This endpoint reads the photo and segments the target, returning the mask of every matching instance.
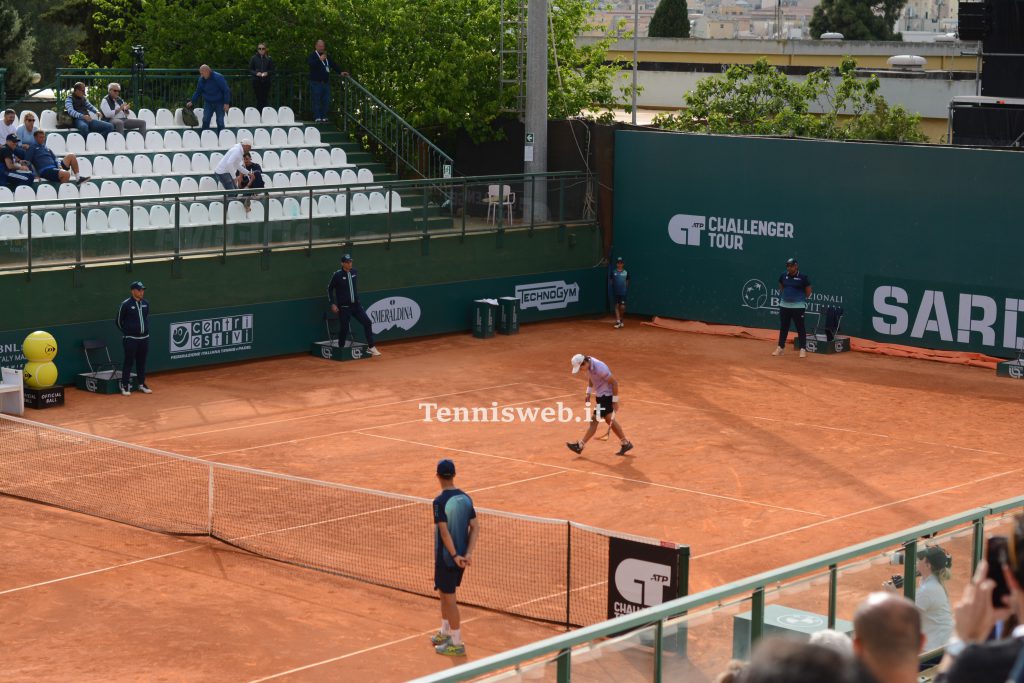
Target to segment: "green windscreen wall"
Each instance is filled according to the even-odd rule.
[[[1019,197],[1024,180],[1024,155],[1016,152],[951,148],[618,131],[616,135],[615,205],[616,251],[625,258],[631,276],[630,309],[637,313],[758,327],[777,326],[777,283],[787,258],[796,257],[814,285],[807,323],[813,327],[819,309],[829,304],[845,308],[844,332],[876,340],[932,348],[978,352],[1009,357],[1024,343],[1024,270],[1020,263],[1024,225]]]

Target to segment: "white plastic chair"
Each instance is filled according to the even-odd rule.
[[[325,185],[324,176],[318,171],[315,170],[307,172],[306,176],[306,182],[307,186],[321,186]]]
[[[258,164],[262,167],[263,166],[262,155],[254,150],[250,150],[250,155],[254,163]]]
[[[159,108],[156,113],[155,118],[155,126],[159,128],[164,128],[173,127],[175,124],[175,116],[168,108]]]
[[[239,128],[235,134],[236,142],[239,142],[245,139],[253,140],[253,133],[250,129],[244,128]]]
[[[296,218],[301,216],[301,208],[299,202],[293,197],[285,197],[282,203],[283,216],[286,218]]]
[[[82,211],[77,212],[71,211],[65,215],[65,232],[71,234],[78,234],[79,228],[83,233],[88,231],[88,223],[86,214]]]
[[[60,185],[58,192],[58,199],[66,201],[72,201],[79,198],[79,186],[73,183],[64,183]]]
[[[289,183],[290,187],[295,188],[306,187],[307,183],[306,178],[304,174],[298,171],[295,171],[290,174]]]
[[[194,107],[193,111],[194,111],[196,118],[201,122],[204,116],[204,107]],[[215,116],[211,118],[211,122],[215,122]]]
[[[297,160],[297,168],[315,168],[316,166],[315,159],[312,151],[308,149],[299,149],[296,154]]]
[[[53,153],[59,159],[66,154],[66,145],[64,137],[62,135],[52,134],[48,134],[46,138],[46,145]]]
[[[261,123],[264,125],[272,125],[278,123],[278,114],[277,110],[271,107],[263,107],[261,114]]]
[[[134,152],[140,152],[145,151],[145,137],[137,131],[133,130],[127,133],[125,137],[127,151]]]
[[[280,168],[280,159],[277,153],[271,149],[262,154],[260,165],[265,172],[274,171]]]
[[[340,174],[336,171],[332,169],[328,169],[328,170],[324,172],[324,185],[330,186],[341,185],[341,178]]]
[[[13,203],[14,199],[13,193],[10,189],[5,186],[0,186],[0,204]]]
[[[99,133],[90,132],[86,140],[86,152],[104,152],[106,148],[104,137]]]
[[[391,191],[387,194],[390,201],[392,213],[393,212],[403,211],[408,209],[403,208],[401,202],[401,196],[397,192]]]
[[[305,137],[301,128],[293,127],[288,130],[288,145],[292,147],[302,147],[305,143]]]
[[[330,153],[332,166],[338,168],[343,167],[348,165],[347,156],[344,150],[340,148],[332,148]]]
[[[314,126],[307,126],[304,131],[304,143],[308,145],[321,145],[321,137],[319,129]],[[299,130],[296,127],[294,130]]]
[[[113,181],[107,180],[108,181],[103,181],[100,187],[100,196],[104,198],[120,197],[121,195],[119,185]]]
[[[91,209],[87,215],[87,231],[91,233],[102,232],[107,232],[109,227],[107,215],[105,212],[99,209]]]
[[[93,177],[93,165],[91,160],[87,158],[78,158],[79,167],[80,175],[87,177]]]
[[[331,166],[331,158],[329,150],[321,147],[316,149],[314,152],[314,163],[317,168],[327,168]]]
[[[42,234],[47,235],[53,235],[64,234],[66,231],[65,222],[65,218],[63,214],[55,211],[48,211],[44,214],[42,228]]]
[[[272,180],[274,189],[285,189],[290,187],[290,180],[288,175],[282,172],[278,172],[273,174]]]
[[[191,158],[191,171],[194,173],[207,173],[211,171],[208,157],[203,153],[194,153]]]
[[[128,212],[123,207],[114,207],[109,209],[108,216],[108,230],[115,232],[128,232],[130,225],[130,220]]]
[[[39,127],[46,131],[49,131],[55,129],[57,124],[57,116],[56,111],[50,110],[45,110],[40,114],[39,121]]]
[[[370,213],[369,198],[364,193],[356,193],[352,195],[352,200],[351,213],[354,215]]]
[[[238,223],[246,221],[249,218],[242,202],[235,200],[229,202],[227,220],[228,223]]]
[[[199,183],[199,190],[203,192],[210,191],[215,191],[223,188],[221,186],[212,176],[207,175],[200,178]]]
[[[227,129],[219,130],[219,135],[218,139],[220,148],[227,149],[235,145],[237,141],[235,133],[231,130]]]
[[[303,196],[300,200],[300,216],[305,217],[309,216],[310,206],[310,200],[308,196]],[[314,202],[313,207],[313,215],[314,217],[318,215],[317,206]]]
[[[179,127],[185,127],[183,116],[182,111],[183,113],[183,108],[175,108],[173,115],[173,125]],[[201,117],[198,113],[196,115],[201,119]]]
[[[135,155],[133,167],[134,175],[145,176],[151,175],[153,172],[152,160],[147,156],[143,154]]]
[[[148,130],[146,134],[145,143],[145,147],[147,151],[159,151],[164,149],[164,140],[163,136],[160,132],[153,130]]]
[[[192,225],[190,210],[188,204],[181,202],[176,205],[178,225],[182,227]],[[172,226],[174,225],[175,209],[171,208],[170,215],[172,222]]]
[[[179,193],[180,189],[179,185],[176,179],[172,178],[163,178],[160,185],[160,195],[171,195]]]
[[[5,214],[0,217],[0,239],[14,239],[22,237],[21,226],[16,216],[9,214]]]
[[[213,152],[209,154],[210,165],[210,169],[213,170],[218,166],[224,155],[220,152]]]
[[[257,126],[262,123],[262,118],[259,110],[254,107],[246,107],[244,111],[244,125]]]
[[[224,205],[221,201],[214,201],[210,202],[207,206],[208,216],[208,223],[212,225],[223,224],[225,219],[224,210],[225,212]]]
[[[181,149],[190,151],[204,148],[203,147],[199,134],[197,131],[189,129],[182,132],[181,137]]]
[[[201,142],[202,148],[207,150],[218,149],[220,148],[218,134],[212,130],[207,129],[202,131],[201,136]]]
[[[293,110],[289,107],[283,106],[278,109],[278,113],[277,117],[278,123],[288,125],[295,123],[295,118]]]
[[[160,186],[156,180],[151,178],[146,178],[141,181],[140,188],[140,194],[146,196],[156,196],[161,194],[161,190]]]
[[[210,216],[209,211],[206,205],[198,202],[193,202],[189,208],[189,214],[190,224],[198,226],[210,224]]]
[[[369,212],[374,213],[386,213],[388,209],[385,197],[381,192],[371,192],[369,196]]]
[[[289,147],[287,131],[283,128],[273,128],[271,132],[271,140],[270,144],[272,147],[280,149],[280,148]]]
[[[341,183],[344,185],[353,185],[357,183],[358,179],[356,173],[351,169],[344,169],[341,174]]]
[[[23,215],[21,220],[20,231],[22,235],[27,236],[31,235],[33,238],[42,234],[43,230],[43,216],[38,212],[32,212],[30,221],[28,214]],[[31,230],[29,230],[29,223],[31,222]]]
[[[78,155],[84,154],[86,150],[85,138],[82,137],[80,133],[75,132],[71,132],[66,135],[65,140],[66,152]]]
[[[271,146],[271,139],[269,131],[265,128],[257,128],[254,133],[253,140],[254,147],[264,149]]]
[[[30,202],[35,200],[36,198],[35,190],[33,186],[21,185],[15,188],[14,193],[14,199],[15,203]]]
[[[116,131],[111,131],[106,138],[106,151],[111,152],[122,152],[126,151],[126,141],[124,135]]]
[[[172,167],[173,173],[182,174],[191,173],[191,159],[185,154],[180,152],[173,155]]]
[[[146,123],[148,129],[156,127],[156,121],[154,112],[147,108],[142,108],[137,113],[138,118]]]
[[[333,216],[335,213],[335,203],[333,198],[325,195],[326,196],[320,196],[317,200],[317,214],[324,216]]]
[[[280,168],[284,170],[288,170],[296,168],[298,164],[296,155],[294,151],[289,149],[280,150],[279,156],[280,162]]]
[[[182,138],[180,133],[175,130],[169,130],[164,132],[164,149],[170,151],[182,149]]]
[[[161,176],[169,174],[172,172],[172,167],[170,159],[166,154],[158,153],[152,158],[152,172],[154,175]]]
[[[150,214],[146,207],[138,205],[135,205],[132,210],[133,230],[145,230],[150,228]]]
[[[100,194],[99,186],[93,182],[86,182],[79,185],[79,194],[81,199],[86,200],[99,198]]]
[[[36,200],[57,200],[58,194],[56,186],[48,183],[40,183],[36,189]]]
[[[149,224],[151,228],[163,228],[173,226],[173,221],[169,211],[165,205],[158,204],[151,207],[149,214]]]
[[[193,177],[185,177],[180,180],[179,187],[179,192],[183,194],[196,194],[199,190],[198,182]]]
[[[127,155],[119,154],[114,159],[112,168],[115,175],[120,176],[128,176],[133,175],[133,166],[132,161]]]
[[[502,204],[504,219],[511,225],[513,217],[512,211],[517,198],[509,185],[504,185],[492,184],[488,186],[488,193],[485,201],[488,210],[487,215],[488,222],[496,222],[497,218],[497,207]]]
[[[103,156],[98,156],[93,158],[92,163],[93,169],[93,173],[91,177],[100,178],[109,177],[113,175],[113,166],[109,157]]]
[[[238,127],[244,125],[244,116],[242,110],[236,107],[231,107],[228,111],[225,117],[225,126]]]
[[[366,184],[368,185],[374,183],[374,178],[372,173],[369,169],[365,168],[358,168],[357,179],[360,184]]]
[[[129,197],[141,195],[141,188],[138,182],[133,179],[127,179],[122,181],[120,189],[121,197]]]
[[[262,202],[258,201],[253,201],[250,205],[250,211],[248,215],[247,221],[252,222],[257,222],[262,223],[264,220],[264,207]]]

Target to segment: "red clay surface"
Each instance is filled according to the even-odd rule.
[[[31,413],[28,418],[207,459],[425,497],[436,495],[433,465],[440,456],[456,459],[459,485],[472,493],[477,506],[561,518],[691,545],[691,591],[700,590],[1023,492],[1024,472],[1017,451],[1023,385],[982,369],[863,354],[773,358],[771,343],[656,329],[631,320],[624,330],[613,330],[608,321],[574,321],[524,326],[521,335],[484,340],[453,336],[382,345],[383,357],[362,362],[338,363],[302,356],[155,375],[152,395],[100,396],[69,389],[65,408]],[[0,527],[3,675],[4,680],[144,680],[236,681],[403,680],[460,663],[433,655],[426,638],[439,620],[436,601],[276,563],[207,540],[164,536],[41,505],[0,497]],[[615,457],[615,442],[593,441],[579,458],[563,446],[583,433],[578,424],[425,424],[420,401],[452,407],[507,405],[582,407],[584,381],[570,375],[569,357],[579,351],[607,361],[621,383],[620,421],[637,448],[626,458]],[[473,659],[561,632],[559,628],[466,608],[464,634]],[[867,592],[898,568],[874,567],[846,585]],[[691,649],[705,636],[728,639],[732,615],[691,633]],[[823,612],[820,589],[787,603]]]

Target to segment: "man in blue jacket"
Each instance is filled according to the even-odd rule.
[[[226,80],[220,73],[213,71],[208,65],[204,64],[199,67],[200,78],[198,80],[196,89],[186,107],[193,109],[201,95],[204,101],[204,111],[201,130],[210,128],[211,117],[216,113],[218,131],[224,129],[224,115],[230,109],[231,92]]]
[[[121,303],[115,323],[123,335],[124,361],[121,377],[121,394],[129,397],[131,393],[131,372],[133,364],[135,365],[139,391],[148,395],[153,391],[147,386],[145,373],[149,342],[149,327],[148,323],[149,303],[144,297],[145,285],[140,281],[133,281],[130,286],[131,296]]]
[[[342,268],[333,274],[328,287],[328,295],[332,311],[339,316],[339,346],[343,346],[347,340],[349,331],[350,320],[353,316],[363,327],[365,333],[368,353],[374,356],[382,355],[375,347],[373,337],[372,324],[361,304],[358,296],[357,277],[358,273],[353,267],[352,255],[345,253],[342,257],[341,262]]]
[[[324,40],[318,40],[315,45],[315,51],[308,57],[311,104],[315,122],[327,122],[330,109],[330,90],[329,77],[332,70],[344,76],[349,75],[327,56]]]

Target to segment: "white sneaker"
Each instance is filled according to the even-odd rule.
[[[799,357],[801,358],[805,358],[806,356],[806,350],[802,348],[801,348],[799,352]]]
[[[149,394],[153,393],[151,389],[147,386],[147,385],[143,384],[138,387],[139,391],[140,391],[145,394]]]
[[[122,395],[125,396],[130,396],[131,392],[129,388],[126,388],[122,386],[120,390]]]
[[[779,356],[783,355],[784,351],[783,347],[778,347],[772,352],[772,356]]]
[[[367,348],[367,352],[372,356],[380,356],[381,352],[378,351],[375,346],[372,346]]]

